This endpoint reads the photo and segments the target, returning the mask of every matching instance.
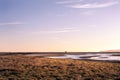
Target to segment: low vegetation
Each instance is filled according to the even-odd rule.
[[[17,56],[0,56],[0,80],[120,80],[120,63],[103,62],[91,61],[76,60],[68,59],[56,59],[44,58],[36,57],[28,56],[30,57],[24,56],[20,56],[21,55]]]

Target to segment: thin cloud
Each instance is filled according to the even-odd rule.
[[[79,32],[81,30],[69,28],[64,28],[63,30],[59,30],[49,31],[43,31],[37,32],[33,32],[33,34],[53,34],[66,33],[75,32]]]
[[[24,23],[18,22],[2,22],[1,24],[0,22],[0,26],[4,26],[13,25],[20,25]]]
[[[84,1],[82,0],[65,0],[56,2],[58,4],[63,4],[74,3]]]
[[[116,2],[112,2],[100,3],[93,3],[89,4],[91,3],[87,4],[78,4],[68,5],[68,7],[75,8],[99,8],[108,7],[118,4],[120,2],[114,1]]]
[[[98,8],[99,8],[109,7],[117,4],[120,2],[117,0],[105,0],[101,1],[91,0],[93,1],[87,0],[61,0],[63,1],[58,1],[57,4],[61,4],[67,7],[73,8],[84,9]]]
[[[42,31],[37,33],[40,33],[44,34],[55,33],[64,33],[73,32],[77,32],[81,30],[57,30],[55,31]]]

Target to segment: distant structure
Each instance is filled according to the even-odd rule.
[[[65,54],[67,54],[67,51],[65,51]]]

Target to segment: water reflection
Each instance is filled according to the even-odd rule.
[[[117,54],[113,53],[115,54],[111,53],[107,54],[109,53],[99,54],[101,53],[97,54],[93,54],[89,53],[91,54],[88,53],[87,54],[83,54],[75,55],[66,54],[62,56],[58,56],[48,57],[51,58],[65,58],[78,59],[84,59],[97,60],[106,60],[111,61],[109,60],[116,61],[120,61],[120,53],[115,53]]]

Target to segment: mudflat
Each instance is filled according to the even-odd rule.
[[[44,58],[37,56],[32,56],[16,55],[12,55],[8,56],[9,55],[5,56],[0,56],[0,80],[120,80],[120,63],[107,62],[89,61],[82,60],[64,59],[58,59]]]

